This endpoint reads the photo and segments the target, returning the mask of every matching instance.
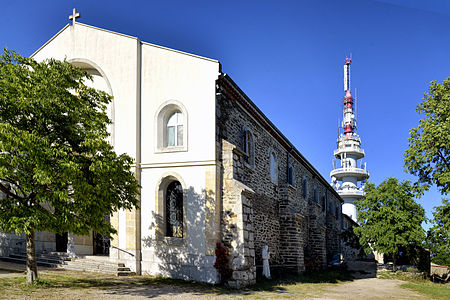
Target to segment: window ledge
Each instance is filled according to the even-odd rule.
[[[288,184],[288,188],[295,192],[297,189],[296,187],[290,184]]]
[[[244,161],[244,166],[249,169],[252,170],[256,169],[255,168],[254,164],[250,164]]]
[[[185,246],[185,238],[169,237],[160,237],[159,241],[166,245],[171,246]]]
[[[172,147],[168,147],[155,150],[155,153],[163,153],[180,152],[186,152],[188,151],[187,147],[183,146],[176,146]]]

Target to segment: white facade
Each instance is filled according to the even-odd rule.
[[[112,242],[109,260],[123,262],[134,271],[216,283],[217,277],[213,264],[215,259],[214,253],[215,237],[206,231],[208,227],[218,227],[218,211],[206,208],[208,203],[215,203],[214,199],[207,201],[208,197],[216,198],[216,120],[215,83],[219,75],[219,61],[189,54],[142,42],[136,38],[77,23],[65,27],[33,55],[33,59],[40,60],[52,57],[61,60],[66,60],[85,69],[94,75],[94,87],[104,90],[114,97],[109,109],[113,124],[111,128],[111,141],[117,153],[126,153],[136,160],[135,173],[142,187],[140,209],[132,212],[121,211],[111,217],[111,223],[118,227],[118,235]],[[183,237],[168,237],[160,232],[165,230],[159,218],[164,217],[164,189],[170,181],[178,181],[184,190],[183,201]],[[178,118],[175,127],[168,129],[168,120],[176,112]],[[174,143],[168,141],[173,138],[178,140]]]

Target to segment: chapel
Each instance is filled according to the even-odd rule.
[[[49,58],[65,60],[89,72],[93,77],[92,86],[114,96],[107,112],[112,120],[110,141],[117,153],[126,153],[135,159],[134,172],[141,186],[140,208],[127,211],[121,210],[109,216],[109,220],[119,233],[110,240],[93,232],[90,236],[56,235],[45,231],[36,235],[36,251],[73,251],[76,256],[97,254],[108,256],[110,261],[123,263],[138,274],[152,274],[216,284],[220,280],[214,267],[217,242],[226,248],[233,273],[229,285],[239,287],[255,283],[262,270],[261,251],[267,244],[271,269],[298,273],[324,268],[332,255],[341,251],[339,236],[342,226],[341,197],[315,168],[276,127],[228,75],[223,72],[219,61],[141,41],[139,38],[76,22],[75,18],[31,56],[39,61]],[[4,255],[18,247],[22,238],[8,233],[0,235],[0,254]]]

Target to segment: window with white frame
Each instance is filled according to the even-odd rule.
[[[155,118],[156,124],[155,128],[156,146],[155,151],[160,153],[182,151],[187,151],[187,123],[188,119],[186,110],[182,104],[179,101],[171,100],[162,104],[158,110]]]
[[[183,115],[180,111],[176,111],[171,114],[167,120],[166,127],[166,133],[165,146],[168,147],[183,146],[183,130],[184,130],[183,126],[184,120]]]
[[[278,182],[278,169],[276,157],[274,152],[272,150],[270,153],[270,178],[273,183],[277,184]]]

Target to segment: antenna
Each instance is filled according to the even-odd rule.
[[[355,114],[355,120],[357,116],[357,88],[355,88],[355,94],[354,101],[355,99],[354,104],[355,111],[354,116]]]
[[[350,90],[350,69],[351,59],[346,58],[346,60],[344,66],[344,91],[346,91]]]
[[[340,120],[338,117],[338,122],[337,126],[338,124],[337,129],[337,136],[339,139],[340,129]]]

